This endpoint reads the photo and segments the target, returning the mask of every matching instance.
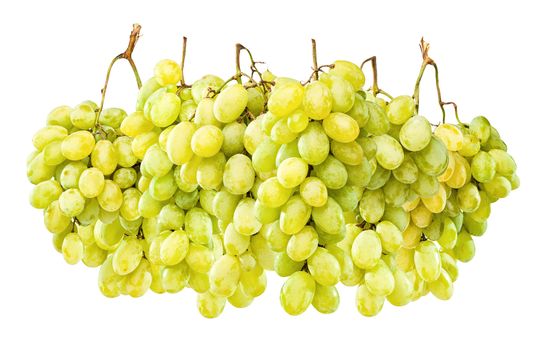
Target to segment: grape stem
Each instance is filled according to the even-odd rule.
[[[101,127],[98,122],[101,111],[102,112],[104,105],[106,93],[111,72],[114,65],[118,60],[123,59],[127,60],[131,67],[133,72],[139,89],[141,88],[142,84],[137,68],[132,58],[132,54],[136,44],[140,36],[141,25],[137,24],[133,24],[133,28],[130,34],[129,42],[126,50],[113,58],[108,68],[107,72],[104,86],[101,90],[101,102],[99,107],[96,113],[96,118],[94,132]]]
[[[373,77],[373,84],[371,89],[374,96],[381,94],[386,96],[392,100],[393,98],[392,96],[383,90],[378,87],[378,76],[377,61],[376,56],[372,56],[363,61],[360,66],[360,69],[363,69],[364,65],[368,62],[371,62]]]
[[[420,83],[427,66],[430,65],[434,68],[435,76],[435,80],[438,102],[442,112],[442,123],[445,123],[446,119],[445,105],[451,105],[454,107],[455,117],[459,124],[464,125],[459,118],[457,104],[451,101],[447,102],[443,101],[440,87],[439,78],[439,74],[438,67],[435,61],[429,57],[429,50],[430,46],[429,43],[425,42],[422,36],[420,43],[420,48],[422,55],[423,61],[416,81],[414,90],[413,97],[415,101],[415,108],[417,113],[418,113],[420,101],[419,102],[420,92]]]
[[[185,59],[186,55],[187,41],[187,37],[184,36],[183,38],[182,49],[182,54],[180,66],[181,68],[181,74],[180,83],[182,87],[186,87],[184,73]]]
[[[311,39],[312,49],[313,70],[313,75],[312,79],[316,81],[319,77],[318,69],[317,56],[316,40],[315,39]]]
[[[312,68],[312,72],[310,76],[306,81],[300,83],[303,85],[306,85],[313,81],[314,77],[318,75],[316,74],[319,72],[323,72],[324,67],[325,68],[329,68],[331,69],[335,67],[335,65],[333,64],[327,64]]]
[[[262,64],[265,62],[259,61],[255,61],[252,54],[250,50],[243,45],[237,42],[236,47],[236,75],[240,75],[237,80],[242,85],[241,77],[246,76],[253,83],[255,83],[254,76],[256,73],[259,78],[259,82],[265,90],[270,90],[270,86],[266,85],[263,79],[261,71],[257,68],[257,64]],[[241,51],[245,51],[248,55],[250,60],[250,68],[251,72],[250,75],[245,74],[241,71],[240,64],[240,55]]]

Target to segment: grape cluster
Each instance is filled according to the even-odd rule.
[[[27,161],[27,177],[34,186],[30,199],[31,206],[44,210],[44,225],[53,235],[53,245],[70,265],[81,262],[90,267],[100,267],[98,286],[106,297],[125,295],[140,297],[150,289],[157,293],[176,293],[187,287],[197,292],[197,307],[204,317],[217,317],[227,302],[236,307],[246,307],[267,288],[265,269],[287,278],[280,292],[281,306],[291,315],[301,314],[311,305],[321,313],[333,313],[339,305],[338,284],[357,287],[356,304],[360,313],[370,317],[380,312],[386,300],[399,307],[430,293],[440,299],[450,299],[458,273],[457,261],[469,262],[475,254],[474,237],[484,235],[492,203],[520,186],[515,164],[497,130],[481,115],[468,123],[433,125],[418,113],[414,97],[402,95],[386,101],[364,87],[365,77],[361,68],[351,62],[337,61],[312,75],[316,78],[306,83],[265,72],[258,79],[239,73],[226,81],[209,74],[189,85],[179,84],[183,73],[178,63],[165,59],[156,64],[153,77],[141,86],[133,114],[118,108],[104,109],[87,100],[74,107],[57,107],[47,116],[47,125],[32,138],[35,149]]]

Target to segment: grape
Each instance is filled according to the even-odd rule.
[[[394,224],[389,221],[384,220],[376,225],[376,232],[380,238],[383,249],[388,252],[393,253],[397,252],[401,246],[403,241],[403,237],[400,230]]]
[[[186,263],[185,262],[172,266],[168,266],[163,269],[161,275],[162,282],[164,290],[169,293],[177,293],[184,289],[188,283],[189,275],[189,269]]]
[[[155,65],[154,70],[154,78],[160,85],[164,86],[177,83],[181,79],[182,73],[180,66],[174,61],[169,59],[165,59],[160,61]]]
[[[318,247],[318,235],[314,229],[310,226],[306,226],[298,232],[290,237],[286,247],[286,253],[292,260],[297,261],[303,261],[311,257]]]
[[[286,281],[282,287],[280,295],[280,301],[282,306],[287,313],[291,315],[300,315],[309,307],[313,300],[316,288],[316,284],[311,276],[307,273],[303,271],[299,271],[292,274]]]
[[[333,235],[337,235],[343,232],[344,224],[345,226],[344,218],[341,207],[334,199],[330,197],[323,206],[319,207],[314,207],[312,210],[312,218],[317,227],[324,231],[326,233]]]
[[[447,201],[447,194],[445,188],[442,184],[440,184],[436,193],[428,197],[422,197],[421,200],[424,205],[430,212],[435,213],[441,213],[445,209]],[[460,195],[460,192],[457,194]]]
[[[243,194],[249,191],[254,184],[255,174],[254,169],[253,171],[251,160],[246,156],[242,154],[237,154],[232,157],[226,162],[223,174],[223,182],[226,189],[233,194]]]
[[[300,158],[296,157],[291,157],[282,161],[278,168],[277,175],[278,180],[283,187],[288,188],[293,188],[301,184],[306,177],[308,172],[308,165],[305,161]]]
[[[342,143],[335,141],[331,141],[331,152],[334,156],[334,157],[342,162],[346,165],[356,166],[360,164],[364,161],[363,149],[361,147],[357,142]]]
[[[513,158],[509,154],[503,150],[499,149],[491,149],[488,153],[494,160],[496,167],[496,173],[502,176],[508,177],[512,176],[515,172],[517,167],[515,162]]]
[[[387,133],[390,127],[390,124],[387,117],[386,113],[382,107],[375,103],[366,100],[364,104],[368,111],[369,118],[364,128],[365,131],[372,135],[381,135]]]
[[[450,151],[458,151],[462,148],[463,144],[464,138],[462,131],[457,127],[453,125],[449,124],[441,124],[435,129],[434,134],[437,137],[445,144],[446,148]]]
[[[351,256],[353,261],[356,266],[362,269],[370,269],[377,265],[382,253],[382,247],[380,238],[374,230],[365,230],[357,235],[351,247]]]
[[[68,189],[61,194],[58,200],[60,210],[68,217],[74,217],[78,215],[83,211],[85,204],[85,200],[80,191],[76,189]]]
[[[223,123],[229,123],[235,121],[242,113],[246,107],[248,102],[248,93],[244,87],[240,84],[235,84],[227,87],[218,94],[215,100],[213,108],[213,112],[216,119]]]
[[[390,269],[385,262],[380,258],[375,266],[367,270],[364,276],[365,284],[369,291],[373,294],[379,296],[386,296],[392,293],[394,289],[395,285],[395,280],[393,275]]]
[[[353,141],[356,139],[359,133],[359,127],[357,123],[354,119],[347,115],[343,113],[332,113],[323,120],[323,127],[326,134],[331,138],[336,141],[345,143]]]
[[[140,263],[140,261],[142,258],[143,249],[137,238],[130,237],[126,239],[123,239],[120,245],[118,246],[113,255],[112,265],[114,272],[120,275],[126,275],[134,271]]]
[[[209,243],[212,235],[212,222],[210,217],[203,209],[199,208],[193,208],[187,212],[185,218],[185,229],[189,236],[189,237],[192,242],[205,245]]]
[[[383,296],[378,296],[372,293],[364,283],[363,283],[358,286],[356,297],[356,305],[359,312],[363,315],[369,317],[377,315],[382,309],[384,303],[385,297]]]
[[[425,148],[418,152],[414,154],[414,159],[416,164],[421,171],[427,175],[432,176],[437,176],[442,174],[446,169],[448,165],[448,152],[444,144],[437,137],[432,137],[429,143]]]
[[[113,251],[118,247],[122,240],[124,235],[124,230],[121,226],[118,219],[110,223],[104,223],[101,221],[97,221],[94,227],[94,238],[97,245],[101,248],[105,250]]]
[[[417,247],[414,256],[414,261],[416,270],[418,274],[424,281],[428,282],[432,282],[438,279],[440,275],[441,271],[441,262],[439,252],[437,248],[433,242],[429,241],[422,241]]]
[[[151,78],[145,82],[139,91],[137,98],[136,107],[136,111],[143,111],[146,102],[151,95],[162,86],[158,83],[158,82],[155,77]]]
[[[136,269],[131,273],[125,277],[126,288],[127,294],[134,298],[142,296],[148,291],[151,285],[152,281],[152,276],[151,272],[150,265],[146,259],[142,259],[140,263]]]
[[[472,157],[477,154],[480,149],[480,141],[476,135],[468,129],[463,129],[463,141],[461,149],[458,151],[461,156],[468,157]]]
[[[197,299],[197,304],[199,312],[205,317],[209,318],[213,318],[217,317],[222,313],[225,306],[226,299],[223,297],[216,296],[209,292],[199,293]]]
[[[224,137],[224,141],[221,149],[224,154],[229,157],[242,153],[244,150],[244,145],[243,140],[246,127],[245,124],[234,122],[224,126],[222,130]]]
[[[483,144],[487,142],[489,138],[491,133],[490,129],[491,129],[490,123],[485,117],[481,116],[474,118],[471,122],[469,128],[469,130],[475,134],[482,144]]]
[[[292,197],[282,206],[280,214],[280,227],[282,231],[287,234],[293,234],[297,233],[302,230],[305,225],[309,219],[311,215],[312,210],[304,201],[299,195],[297,195]]]
[[[188,162],[194,154],[191,148],[191,140],[196,128],[191,122],[181,122],[175,126],[169,134],[167,139],[166,150],[167,155],[170,161],[175,164],[180,165]]]
[[[331,75],[340,77],[346,80],[352,84],[355,90],[361,89],[365,82],[365,77],[362,71],[358,66],[351,62],[347,61],[340,60],[336,60],[333,64],[334,66],[329,72]]]
[[[117,166],[117,155],[115,149],[113,145],[110,141],[106,140],[101,140],[96,143],[94,150],[93,149],[91,156],[91,164],[96,168],[100,170],[104,175],[108,175],[112,174],[115,170]]]
[[[429,143],[431,139],[431,127],[429,122],[426,118],[422,116],[416,115],[416,116],[409,118],[402,126],[399,133],[399,139],[404,148],[410,151],[416,152],[424,149]]]
[[[385,202],[383,190],[379,189],[380,190],[366,190],[363,194],[359,206],[359,212],[362,217],[366,222],[373,223],[377,223],[382,217],[384,213],[385,207]]]
[[[480,151],[472,158],[471,163],[471,173],[474,178],[478,181],[484,183],[491,181],[494,177],[496,173],[496,163],[494,159],[488,152]]]
[[[413,290],[413,286],[404,272],[400,270],[394,270],[393,273],[395,284],[393,291],[387,296],[387,300],[393,305],[398,306],[402,306],[407,304],[411,301],[411,297]]]
[[[379,164],[384,168],[390,170],[396,169],[398,167],[402,164],[404,157],[404,153],[402,148],[400,144],[392,137],[388,135],[381,135],[379,136],[375,136],[373,139],[377,145],[376,158]]]
[[[318,247],[307,262],[309,271],[314,280],[321,285],[326,286],[332,286],[339,282],[340,276],[340,266],[336,258],[324,248]]]
[[[299,82],[290,81],[280,85],[275,86],[270,96],[267,104],[270,112],[280,117],[286,116],[297,109],[302,104],[304,93],[304,89]]]
[[[98,267],[102,265],[105,261],[108,255],[108,252],[100,248],[94,243],[90,244],[84,244],[83,249],[82,261],[86,266],[91,267]]]
[[[429,288],[433,295],[439,299],[443,300],[447,300],[451,298],[453,292],[453,288],[452,281],[448,273],[442,268],[440,275],[438,279],[430,283],[429,284]]]
[[[248,90],[247,88],[248,96],[247,110],[250,112],[252,116],[257,116],[261,114],[263,112],[265,103],[265,97],[261,91],[259,89],[255,88],[249,88]]]
[[[457,239],[457,235],[458,231],[453,221],[449,217],[444,217],[442,225],[442,231],[440,236],[438,242],[441,247],[445,249],[453,249],[456,243]]]
[[[110,127],[114,129],[119,129],[123,120],[127,117],[127,113],[123,109],[117,108],[107,108],[103,109],[99,117],[99,122],[101,125]]]
[[[273,141],[268,137],[261,142],[252,155],[252,165],[255,171],[264,173],[274,170],[276,166],[275,159],[280,146]]]
[[[224,233],[223,239],[225,247],[226,252],[231,255],[235,256],[240,255],[246,251],[249,246],[250,242],[250,238],[248,235],[244,235],[237,232],[237,231],[231,222],[227,227]]]
[[[72,110],[70,114],[70,120],[73,125],[78,128],[83,130],[92,128],[94,126],[96,119],[96,113],[95,111],[96,107],[88,103],[81,103]]]
[[[327,85],[331,91],[332,103],[332,112],[338,112],[345,113],[349,111],[353,106],[355,102],[355,90],[352,84],[348,81],[343,78],[336,75],[324,73],[320,77],[320,81]]]
[[[393,124],[402,125],[410,118],[415,114],[415,103],[412,97],[404,95],[402,96],[398,96],[392,100],[388,106],[387,111],[387,116],[389,121]]]
[[[329,153],[329,142],[328,137],[322,126],[317,122],[311,122],[307,127],[298,140],[298,150],[301,156],[301,158],[311,165],[317,165],[323,162],[327,157]]]
[[[237,258],[230,255],[224,255],[214,263],[210,271],[210,291],[215,295],[225,297],[229,297],[235,293],[240,277],[241,271],[240,264]]]
[[[58,106],[49,112],[47,119],[47,125],[56,125],[61,126],[67,129],[71,129],[72,125],[70,118],[70,114],[72,110],[72,108],[68,106]]]
[[[481,199],[477,186],[472,183],[469,183],[464,186],[458,190],[457,195],[457,199],[460,209],[467,213],[476,211],[479,206]]]
[[[286,188],[281,185],[279,181],[276,177],[273,177],[268,179],[259,186],[258,194],[258,198],[262,204],[268,207],[273,208],[277,208],[283,205],[288,200],[292,193],[292,190]]]
[[[126,189],[133,186],[136,183],[138,175],[134,168],[120,168],[115,171],[112,177],[113,181],[118,184],[121,189]],[[81,176],[80,179],[81,182]]]
[[[209,158],[204,158],[198,166],[197,171],[197,183],[205,190],[218,189],[221,187],[223,175],[224,167],[226,163],[226,159],[224,154],[220,152],[213,156]]]
[[[43,160],[46,165],[52,166],[56,166],[61,164],[66,159],[62,153],[62,141],[53,141],[46,145],[43,149]]]
[[[288,125],[288,118],[285,117],[275,122],[270,132],[270,136],[273,141],[278,144],[286,144],[291,142],[296,139],[297,133],[291,131]]]
[[[165,265],[169,266],[176,265],[182,261],[188,253],[189,247],[189,239],[187,234],[182,230],[176,230],[169,234],[164,238],[160,244],[160,259]]]
[[[61,148],[63,156],[68,159],[74,161],[81,160],[90,155],[93,150],[95,146],[95,140],[93,136],[90,132],[81,130],[82,131],[77,131],[67,136],[62,142]]]
[[[111,180],[105,180],[104,185],[103,191],[97,196],[98,204],[99,202],[100,207],[109,212],[115,212],[122,206],[123,198],[121,190],[117,184]]]
[[[245,148],[248,153],[253,154],[257,148],[266,137],[266,135],[261,129],[262,115],[249,123],[246,127],[244,134],[243,142]]]
[[[62,188],[58,182],[54,180],[47,180],[37,184],[33,189],[30,198],[30,204],[35,208],[40,209],[44,209],[48,207],[52,202],[58,199],[63,192]]]
[[[233,219],[234,226],[237,232],[243,235],[247,235],[248,236],[257,233],[260,229],[262,225],[257,219],[254,214],[255,200],[251,198],[245,198],[240,200],[234,212]]]
[[[505,198],[510,193],[511,189],[511,184],[508,179],[502,176],[496,176],[488,182],[484,184],[484,189],[490,198]]]
[[[68,233],[64,238],[62,245],[62,253],[64,258],[67,263],[73,265],[78,263],[82,259],[83,253],[83,244],[79,236],[75,233]]]
[[[202,273],[207,273],[211,268],[214,262],[214,258],[212,252],[206,247],[200,244],[190,243],[188,252],[184,260],[191,269],[197,272]]]
[[[334,157],[329,155],[321,164],[314,166],[314,169],[318,178],[325,184],[327,188],[332,189],[339,189],[343,187],[346,183],[348,179],[348,174],[344,165],[338,160]]]

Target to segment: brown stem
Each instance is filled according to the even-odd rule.
[[[187,41],[187,37],[184,36],[183,38],[182,51],[182,55],[180,67],[181,67],[181,77],[180,82],[182,87],[186,86],[185,81],[184,74],[184,70],[186,53]]]
[[[112,68],[117,61],[121,59],[126,59],[129,63],[133,71],[137,84],[138,88],[140,89],[142,85],[140,77],[138,71],[134,62],[132,58],[132,54],[136,44],[140,35],[141,26],[138,24],[133,24],[133,28],[131,32],[128,45],[125,51],[119,54],[113,58],[108,68],[107,72],[104,86],[101,90],[101,102],[99,107],[96,112],[95,131],[99,126],[98,124],[99,116],[103,109],[109,80]]]
[[[238,83],[242,83],[241,76],[240,57],[241,50],[245,48],[242,44],[238,43],[236,45],[236,53],[235,57],[236,63],[235,61],[236,67],[236,74]]]
[[[312,47],[312,51],[313,69],[313,78],[314,80],[318,80],[319,76],[318,71],[317,54],[316,43],[315,39],[311,39]]]
[[[368,62],[371,62],[373,78],[373,82],[372,87],[371,89],[374,96],[376,96],[380,94],[384,95],[393,100],[393,96],[392,96],[385,91],[379,88],[378,83],[378,76],[377,61],[376,56],[372,56],[363,61],[360,66],[360,69],[363,69],[364,65]]]
[[[302,82],[302,85],[305,85],[311,82],[317,72],[319,72],[323,71],[324,68],[330,68],[330,69],[334,68],[335,65],[333,64],[325,64],[327,65],[323,65],[313,68],[310,76],[306,81]]]

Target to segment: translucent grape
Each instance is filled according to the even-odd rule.
[[[307,273],[303,271],[298,271],[291,275],[286,281],[282,287],[280,295],[280,301],[282,306],[287,313],[291,315],[298,315],[303,313],[309,307],[313,300],[316,288],[316,285],[313,278]]]

